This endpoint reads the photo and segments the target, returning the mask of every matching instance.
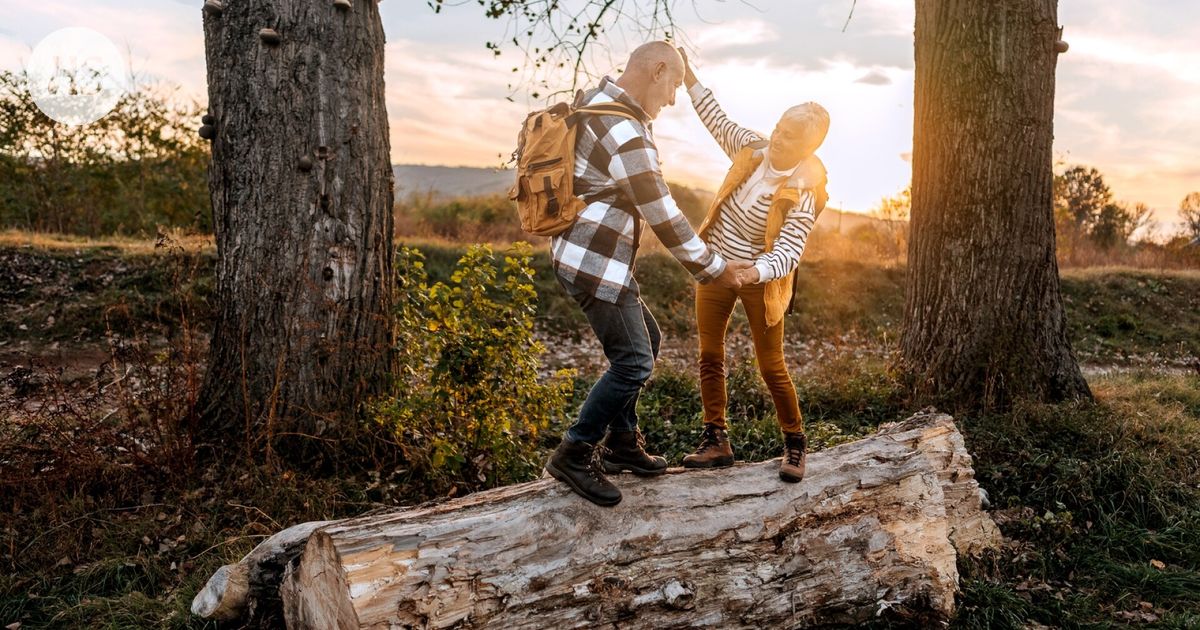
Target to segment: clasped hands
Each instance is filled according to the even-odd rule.
[[[754,266],[753,261],[748,261],[728,260],[725,271],[716,278],[716,282],[719,286],[736,289],[746,285],[752,285],[760,282],[759,270]]]

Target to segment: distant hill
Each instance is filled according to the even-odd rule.
[[[431,193],[436,197],[465,197],[489,195],[506,193],[515,177],[513,171],[489,168],[415,165],[394,165],[397,198],[402,199],[412,193],[423,194]],[[816,223],[820,228],[848,232],[861,225],[874,223],[879,220],[863,214],[851,212],[842,212],[833,208],[827,208]],[[698,223],[712,196],[712,192],[672,185],[677,200],[694,223]]]
[[[513,171],[487,168],[415,165],[393,165],[396,182],[396,198],[403,198],[413,193],[422,194],[430,193],[439,197],[478,196],[505,193],[513,183]]]

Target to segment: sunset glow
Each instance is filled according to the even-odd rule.
[[[699,16],[689,7],[677,11],[679,33],[693,55],[698,74],[734,119],[748,126],[768,131],[787,106],[814,99],[831,111],[832,127],[820,154],[829,168],[831,204],[859,212],[869,212],[881,197],[901,191],[909,180],[912,130],[912,2],[901,0],[860,3],[847,25],[851,2],[801,3],[765,0],[753,4],[698,1]],[[1195,160],[1200,134],[1200,46],[1187,27],[1200,20],[1200,6],[1171,0],[1099,8],[1081,0],[1062,0],[1059,13],[1071,51],[1059,59],[1056,117],[1056,155],[1062,162],[1093,165],[1103,173],[1120,201],[1148,203],[1163,231],[1172,231],[1178,203],[1187,193],[1200,188],[1200,167]],[[394,163],[499,166],[511,152],[519,119],[543,102],[530,96],[532,85],[509,86],[522,57],[512,48],[495,58],[483,45],[503,35],[506,24],[486,20],[474,3],[449,7],[437,16],[422,2],[381,2],[387,37],[387,93]],[[160,78],[180,85],[185,95],[205,101],[205,66],[199,4],[164,0],[98,0],[88,3],[51,0],[30,4],[1,0],[7,22],[0,30],[0,68],[19,69],[39,40],[57,28],[82,25],[103,32],[130,56],[133,70],[148,79]],[[666,174],[671,179],[702,188],[715,188],[726,166],[724,157],[702,128],[681,90],[675,107],[665,110],[655,127]],[[635,32],[616,33],[589,58],[598,73],[612,72],[641,36]]]

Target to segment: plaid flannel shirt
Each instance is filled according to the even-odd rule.
[[[577,135],[573,192],[588,204],[571,227],[550,240],[555,271],[563,280],[603,301],[618,303],[632,290],[633,266],[641,220],[645,220],[666,248],[699,282],[705,283],[725,272],[726,262],[699,238],[671,196],[661,172],[648,118],[639,105],[609,78],[605,77],[599,86],[586,94],[580,104],[594,104],[619,101],[639,114],[639,122],[613,115],[589,115],[584,117]]]

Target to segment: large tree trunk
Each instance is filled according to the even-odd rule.
[[[215,435],[315,433],[384,383],[390,355],[393,184],[383,80],[384,34],[375,0],[355,0],[351,8],[336,7],[334,1],[272,2],[265,0],[224,0],[223,10],[206,9],[204,22],[213,144],[210,183],[218,259],[215,295],[217,316],[200,404],[209,433]]]
[[[1051,401],[1091,396],[1068,342],[1055,255],[1052,152],[1057,27],[1056,0],[916,0],[915,57],[916,72],[911,233],[907,293],[901,349],[904,367],[914,379],[918,396],[962,406],[1004,405],[1017,398]]]
[[[290,628],[486,628],[683,627],[762,628],[862,622],[881,614],[934,624],[952,614],[957,581],[956,554],[974,554],[999,542],[998,530],[983,511],[969,456],[950,416],[922,415],[884,428],[873,437],[811,454],[805,481],[791,485],[777,480],[778,460],[714,471],[675,471],[660,479],[617,478],[625,499],[613,509],[594,506],[550,479],[480,493],[445,503],[286,530],[239,563],[223,569],[197,597],[192,610],[206,616],[235,619],[271,587],[262,580],[278,578],[278,570],[253,570],[264,559],[270,567],[286,566],[280,590],[285,618]],[[308,536],[302,554],[287,563],[285,555],[298,553],[301,536]],[[259,576],[233,584],[228,575]]]

